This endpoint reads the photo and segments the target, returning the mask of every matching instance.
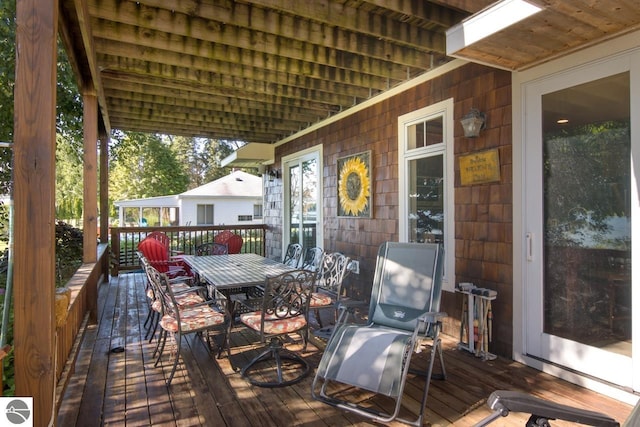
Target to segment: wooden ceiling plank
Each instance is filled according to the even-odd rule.
[[[203,92],[183,91],[178,92],[161,86],[155,86],[147,84],[135,84],[128,82],[104,79],[105,83],[109,84],[108,96],[113,97],[139,96],[133,100],[144,100],[156,96],[164,96],[167,101],[173,98],[178,98],[201,103],[244,106],[263,105],[267,108],[272,108],[285,106],[307,110],[315,116],[323,116],[339,111],[339,104],[327,104],[311,98],[297,100],[280,95],[256,97],[250,94],[244,97],[226,92],[208,94]]]
[[[247,64],[213,60],[203,55],[195,56],[188,47],[181,52],[160,50],[160,43],[151,43],[142,45],[110,39],[97,38],[96,43],[100,52],[104,55],[133,57],[154,62],[160,62],[183,67],[188,64],[190,68],[208,72],[226,74],[287,85],[301,85],[305,87],[312,87],[322,91],[323,86],[328,92],[344,92],[354,96],[366,97],[371,88],[382,91],[388,84],[388,80],[367,75],[363,73],[349,73],[341,74],[347,77],[356,76],[357,82],[344,82],[339,80],[340,73],[333,73],[330,79],[326,77],[328,68],[323,66],[306,74],[287,72],[256,67]],[[179,48],[181,44],[173,44]],[[106,63],[103,68],[110,66]],[[137,53],[143,50],[142,55]],[[151,49],[145,50],[146,46]]]
[[[263,142],[272,142],[286,136],[287,134],[237,127],[230,124],[225,124],[215,127],[186,126],[181,123],[168,123],[149,120],[134,120],[127,116],[114,116],[113,120],[115,128],[122,128],[126,126],[127,131],[132,131],[156,133],[165,133],[169,134],[208,137],[215,139],[236,140]]]
[[[428,0],[432,3],[437,4],[451,8],[456,9],[460,11],[472,13],[476,13],[487,7],[495,2],[497,0]]]
[[[440,27],[444,31],[450,27],[457,24],[469,15],[469,13],[464,13],[439,4],[428,1],[402,0],[365,0],[365,2],[383,9],[391,10],[408,18],[414,17],[422,21],[429,22]]]
[[[404,23],[384,17],[372,17],[367,13],[343,4],[339,1],[333,0],[294,1],[270,0],[251,1],[251,8],[259,7],[263,10],[271,11],[326,24],[336,28],[362,34],[417,49],[422,50],[427,46],[429,50],[445,54],[445,38],[443,33],[417,28],[410,28]],[[203,4],[198,5],[198,15],[214,20],[225,18],[227,22],[235,23],[234,13],[241,3],[230,3],[228,8],[222,8],[214,11]],[[160,8],[167,8],[167,4],[159,0],[142,0],[137,3]],[[253,27],[253,21],[248,25]],[[215,13],[206,13],[211,11]]]
[[[160,87],[149,85],[135,90],[126,87],[110,89],[108,99],[112,102],[124,102],[128,100],[132,103],[148,103],[158,105],[165,105],[179,109],[202,110],[219,110],[229,112],[244,113],[249,109],[253,115],[262,115],[266,117],[291,117],[303,121],[314,120],[318,117],[329,113],[326,105],[315,102],[310,106],[308,102],[297,105],[290,100],[281,103],[277,97],[273,99],[277,102],[270,103],[236,98],[232,99],[227,96],[214,94],[208,98],[200,94],[189,94],[180,97],[169,94]],[[339,110],[329,112],[334,113]]]
[[[145,110],[156,110],[177,115],[188,114],[201,115],[222,114],[228,117],[234,115],[250,117],[254,117],[258,120],[278,120],[296,122],[313,122],[323,118],[318,114],[311,114],[305,110],[301,113],[294,107],[285,108],[287,106],[272,105],[272,112],[263,107],[269,107],[261,103],[246,103],[230,105],[226,104],[213,104],[199,105],[194,108],[179,103],[177,104],[171,103],[171,100],[160,96],[141,98],[132,94],[128,94],[135,99],[125,97],[124,91],[121,91],[108,98],[112,104],[112,108],[118,109],[129,108],[128,105]]]
[[[356,55],[365,55],[376,59],[418,68],[424,67],[424,55],[433,50],[428,45],[421,45],[419,49],[411,48],[389,41],[357,32],[346,30],[325,24],[282,13],[269,9],[265,9],[244,3],[234,3],[232,7],[226,7],[207,2],[198,4],[197,15],[204,20],[216,22],[220,25],[231,25],[250,30],[256,33],[263,33],[288,39],[300,41],[312,45],[316,48],[346,51]],[[165,0],[145,0],[141,4],[161,9],[168,9],[189,16],[194,16],[193,2],[187,0],[176,0],[171,2],[169,7]],[[111,20],[121,19],[108,11],[114,8],[102,5],[96,16]],[[104,6],[106,11],[102,12]]]
[[[226,54],[217,55],[217,59],[209,59],[208,57],[190,56],[183,53],[161,51],[151,48],[144,48],[132,43],[115,40],[96,39],[95,43],[98,47],[99,55],[108,55],[114,57],[134,58],[139,61],[145,60],[158,63],[164,63],[180,67],[187,66],[210,72],[210,71],[231,72],[234,76],[243,67],[253,70],[261,69],[277,73],[285,73],[289,76],[293,75],[325,80],[347,85],[383,90],[406,79],[406,70],[403,71],[404,75],[395,79],[390,79],[371,75],[355,70],[344,70],[328,67],[322,64],[266,57],[252,53],[248,56],[240,52],[225,48]],[[103,69],[110,66],[110,64],[104,64]]]
[[[164,9],[145,7],[143,21],[132,12],[113,18],[118,22],[122,22],[141,29],[136,36],[138,43],[140,38],[151,37],[155,31],[182,36],[197,43],[204,41],[211,43],[212,58],[225,58],[225,47],[240,49],[239,56],[251,55],[247,52],[253,52],[266,56],[284,57],[300,61],[314,63],[322,63],[327,66],[352,70],[388,78],[405,80],[404,71],[406,66],[397,65],[387,59],[382,60],[357,53],[347,53],[317,45],[311,45],[299,39],[290,39],[247,29],[229,24],[224,24],[178,13]],[[119,40],[127,40],[127,34],[121,33],[120,25],[113,24],[113,28],[107,28],[106,33]],[[426,54],[412,67],[424,70],[429,68],[429,60]],[[108,21],[101,19],[94,21],[94,27],[106,26]],[[134,11],[136,7],[131,5]]]
[[[636,25],[640,19],[640,8],[636,0],[597,1],[595,0],[572,0],[569,2],[565,0],[549,0],[548,7],[552,7],[554,11],[577,20],[588,26],[597,28],[602,32],[607,34],[616,31],[618,31],[626,26]]]
[[[305,102],[312,98],[318,105],[347,105],[355,99],[339,93],[317,92],[311,89],[295,88],[261,82],[240,79],[229,76],[220,75],[214,80],[209,80],[209,85],[202,83],[195,86],[197,76],[187,80],[187,76],[176,81],[162,85],[165,91],[170,90],[179,91],[176,96],[180,96],[187,91],[197,91],[208,96],[222,94],[228,97],[233,96],[248,99],[267,99],[274,96],[285,97],[295,102],[300,101]],[[116,84],[105,84],[105,88],[119,88],[123,81],[133,82],[138,81],[138,85],[146,83],[144,74],[132,75],[126,79],[118,78]],[[193,74],[189,69],[183,69],[185,73]],[[242,80],[242,85],[238,84],[236,80]],[[146,81],[151,79],[154,77],[147,77]],[[167,79],[159,79],[165,81]]]
[[[171,88],[175,86],[181,90],[199,90],[205,93],[213,93],[213,91],[236,91],[239,81],[244,91],[254,88],[257,95],[278,93],[292,98],[307,99],[312,95],[320,102],[343,105],[349,105],[355,99],[365,99],[378,93],[376,91],[352,89],[343,85],[335,85],[333,92],[331,82],[327,80],[306,87],[298,85],[287,85],[258,78],[250,79],[242,77],[237,77],[230,73],[217,74],[197,71],[187,67],[168,66],[164,64],[145,62],[133,59],[113,58],[119,60],[118,62],[112,61],[103,63],[109,64],[109,71],[103,71],[104,75],[109,74],[114,78],[143,82],[147,79],[161,79],[165,87]]]
[[[107,99],[114,110],[122,110],[129,107],[136,108],[143,110],[164,109],[170,114],[194,113],[200,115],[205,115],[209,116],[218,113],[228,115],[235,114],[241,116],[254,117],[258,120],[285,120],[299,123],[314,122],[318,120],[319,116],[306,113],[302,110],[291,107],[282,107],[270,110],[254,108],[251,106],[240,107],[236,105],[231,106],[223,104],[206,104],[206,105],[191,103],[187,103],[183,100],[179,99],[168,100],[161,97],[157,97],[141,100],[131,100],[127,97],[119,96],[115,94]]]
[[[123,109],[115,109],[111,111],[115,115],[122,115],[127,116],[133,119],[143,119],[170,124],[189,124],[194,127],[200,127],[205,129],[211,126],[222,125],[232,125],[249,128],[259,131],[269,131],[281,134],[285,133],[290,129],[292,125],[297,126],[301,124],[298,122],[272,119],[270,120],[263,120],[250,116],[240,116],[234,115],[230,117],[218,112],[209,116],[198,114],[178,114],[171,111],[158,110],[156,109],[144,110],[127,107]]]

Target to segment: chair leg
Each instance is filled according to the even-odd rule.
[[[149,309],[147,313],[147,315],[143,324],[143,327],[148,328],[148,324],[151,319],[153,310],[150,306]]]
[[[158,367],[157,366],[160,360],[165,347],[166,339],[168,332],[163,329],[160,334],[156,348],[152,357],[155,357],[157,353],[157,358],[154,367]]]
[[[218,351],[216,357],[218,359],[222,358],[222,353],[226,350],[227,355],[228,359],[231,355],[230,354],[230,336],[232,325],[231,321],[227,327],[225,327],[223,335],[221,344],[218,347]]]
[[[145,339],[148,339],[148,342],[151,343],[155,334],[157,330],[159,319],[159,313],[158,313],[154,311],[152,312],[151,325],[150,323],[146,336],[145,334]]]
[[[309,364],[301,357],[297,354],[283,347],[282,341],[277,338],[272,338],[267,348],[257,356],[242,369],[242,376],[246,378],[253,385],[270,388],[288,386],[299,382],[309,374],[310,370]],[[260,381],[248,374],[261,363],[271,359],[275,360],[276,366],[277,381]],[[282,360],[288,360],[301,367],[301,373],[297,376],[290,380],[284,380],[282,373]]]
[[[176,371],[179,358],[180,358],[181,344],[181,335],[179,332],[173,335],[176,342],[177,346],[176,352],[172,369],[169,377],[167,381],[167,386],[169,386],[170,385]]]

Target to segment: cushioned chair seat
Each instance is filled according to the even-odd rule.
[[[314,308],[328,306],[334,304],[334,299],[329,295],[325,293],[319,292],[315,292],[311,294],[310,308]]]
[[[199,330],[211,326],[224,325],[225,319],[224,315],[208,306],[184,309],[180,311],[180,326],[175,318],[169,315],[163,316],[160,322],[162,328],[170,332],[175,332],[188,333],[192,331]]]
[[[204,299],[199,295],[195,293],[187,293],[185,294],[180,294],[175,296],[176,301],[181,308],[188,306],[192,306],[204,302]],[[155,311],[161,312],[162,308],[162,303],[159,299],[152,302],[152,309],[157,310]]]
[[[306,326],[306,319],[304,315],[286,318],[279,318],[274,315],[265,315],[264,333],[269,334],[283,334],[300,330]],[[251,313],[243,314],[240,318],[242,323],[257,331],[261,331],[261,312],[253,312]]]

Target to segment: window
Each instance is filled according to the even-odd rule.
[[[241,222],[252,221],[253,218],[252,215],[238,215],[238,222]]]
[[[442,243],[445,250],[443,289],[454,290],[454,272],[453,193],[453,100],[450,99],[400,117],[398,122],[399,136],[399,171],[400,241]]]
[[[253,208],[254,213],[253,216],[256,219],[262,219],[263,217],[263,205],[261,204],[255,204]]]
[[[197,204],[197,225],[214,225],[214,204]]]

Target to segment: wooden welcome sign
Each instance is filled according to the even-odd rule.
[[[498,148],[460,157],[459,161],[461,181],[461,185],[469,185],[500,181],[500,166]]]

